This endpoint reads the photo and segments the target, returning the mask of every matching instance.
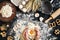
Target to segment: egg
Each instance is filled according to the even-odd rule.
[[[29,36],[31,37],[35,37],[36,33],[37,32],[33,29],[29,29],[28,32]]]
[[[31,39],[35,37],[36,33],[35,28],[36,27],[35,24],[34,24],[30,22],[28,24],[28,34],[30,39],[31,37]]]
[[[25,5],[27,3],[24,1],[22,1],[22,4]]]
[[[25,8],[22,9],[23,12],[27,12],[27,9]]]
[[[23,7],[23,5],[19,5],[19,8],[22,9]]]

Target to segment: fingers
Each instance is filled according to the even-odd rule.
[[[24,40],[28,40],[28,36],[27,29],[29,28],[26,28],[23,32],[23,34]]]
[[[36,37],[35,40],[39,40],[40,38],[40,32],[38,28],[35,28],[36,33]]]
[[[26,28],[25,30],[24,28],[23,34],[24,40],[29,40],[28,35],[28,28]],[[36,34],[35,40],[39,40],[40,38],[40,32],[38,28],[35,28]]]

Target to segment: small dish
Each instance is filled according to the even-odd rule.
[[[15,6],[11,3],[7,1],[3,1],[5,2],[1,2],[0,5],[0,20],[4,22],[9,22],[14,18],[16,14],[16,10]]]

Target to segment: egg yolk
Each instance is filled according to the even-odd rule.
[[[36,32],[34,30],[30,30],[30,34],[32,35]]]

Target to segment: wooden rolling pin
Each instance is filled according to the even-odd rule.
[[[51,17],[50,17],[44,22],[47,23],[52,19],[56,19],[55,18],[60,15],[60,8],[58,9],[53,13],[52,13]]]

